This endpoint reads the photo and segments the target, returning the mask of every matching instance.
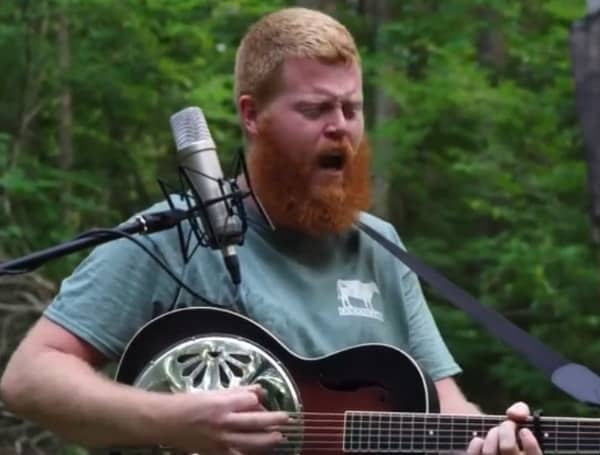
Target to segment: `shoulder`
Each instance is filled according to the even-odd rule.
[[[367,225],[376,231],[381,234],[389,240],[395,243],[400,245],[403,249],[405,248],[396,229],[390,222],[386,221],[381,218],[369,213],[365,212],[361,212],[359,216],[359,221]]]
[[[159,260],[168,265],[171,269],[178,270],[183,267],[180,249],[178,245],[180,241],[178,232],[176,228],[171,228],[166,230],[146,234],[122,236],[96,246],[78,265],[71,276],[66,280],[73,280],[81,278],[87,279],[99,275],[102,271],[102,276],[108,277],[112,276],[119,277],[130,275],[150,268],[156,269]],[[169,209],[169,205],[165,200],[149,206],[125,219],[116,229],[135,220],[136,216],[162,211]],[[185,222],[183,226],[189,224]]]
[[[402,262],[397,258],[381,244],[359,228],[358,229],[361,243],[367,245],[375,257],[379,258],[378,263],[383,264],[385,270],[394,270],[399,273],[400,278],[411,270]],[[371,228],[388,240],[397,245],[404,250],[407,250],[399,235],[396,229],[390,222],[386,221],[381,218],[366,212],[360,212],[359,221]]]

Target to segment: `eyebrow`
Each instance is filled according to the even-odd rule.
[[[317,106],[327,106],[336,104],[337,100],[329,99],[325,99],[321,100],[298,100],[292,104],[297,108],[303,108]],[[363,100],[340,100],[340,104],[347,106],[349,105],[353,108],[362,108],[363,104]]]
[[[306,98],[319,97],[319,98],[323,97],[330,101],[339,101],[337,100],[343,101],[349,99],[354,99],[359,98],[362,102],[362,93],[360,89],[354,89],[340,94],[334,93],[329,90],[325,88],[319,87],[313,87],[310,92],[301,93],[299,97]]]
[[[342,97],[346,97],[351,96],[356,93],[358,93],[361,91],[358,89],[353,89],[338,96],[327,89],[326,88],[322,88],[317,86],[318,87],[314,87],[314,91],[319,94],[327,96]]]
[[[349,102],[354,105],[363,104],[363,97],[359,95],[353,94],[338,96],[337,95],[321,93],[322,94],[308,94],[300,95],[297,100],[295,100],[294,104],[315,104],[332,103],[339,102],[344,104]]]

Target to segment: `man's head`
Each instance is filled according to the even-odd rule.
[[[304,8],[288,8],[266,15],[253,25],[244,37],[237,51],[235,67],[235,96],[237,101],[243,95],[249,95],[260,105],[267,103],[281,88],[281,74],[284,62],[290,58],[304,57],[332,64],[357,63],[360,67],[360,56],[352,36],[342,24],[324,13]]]
[[[367,208],[370,201],[369,152],[364,133],[362,78],[359,55],[354,40],[345,27],[331,17],[316,11],[300,8],[288,8],[266,16],[252,26],[240,45],[236,61],[236,95],[243,128],[249,143],[249,167],[255,190],[275,224],[317,234],[342,231],[350,225],[360,210]]]

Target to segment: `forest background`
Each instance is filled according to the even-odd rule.
[[[377,196],[373,211],[394,224],[411,251],[506,317],[569,358],[600,372],[600,330],[598,245],[590,215],[590,195],[582,132],[576,109],[569,36],[573,23],[585,16],[585,2],[558,0],[335,0],[299,1],[269,0],[118,0],[3,0],[0,7],[0,258],[12,258],[60,243],[92,227],[112,227],[162,197],[157,178],[177,182],[175,151],[168,120],[171,114],[190,104],[203,107],[226,170],[242,141],[232,98],[232,70],[236,46],[249,24],[266,12],[291,4],[321,8],[342,20],[355,33],[364,61],[367,128],[375,149],[374,178]],[[518,355],[490,337],[475,322],[425,287],[429,301],[446,340],[465,372],[459,380],[467,395],[489,413],[502,413],[506,404],[523,399],[549,414],[587,416],[598,414],[568,398]],[[0,370],[24,333],[51,298],[61,281],[84,256],[81,252],[51,263],[33,274],[0,278]],[[51,434],[2,410],[0,432],[3,453],[82,452],[80,448],[65,446]]]

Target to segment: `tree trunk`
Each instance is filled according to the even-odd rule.
[[[583,131],[588,169],[588,177],[591,205],[592,236],[600,259],[600,121],[600,16],[596,15],[587,17],[573,27],[571,37],[571,48],[576,89],[576,102]]]
[[[374,169],[373,193],[374,199],[373,212],[384,219],[389,219],[389,176],[387,171],[394,154],[393,147],[389,140],[380,135],[375,138],[373,143]],[[396,15],[393,0],[382,0],[372,1],[364,0],[362,7],[366,14],[373,18],[373,32],[372,36],[375,54],[385,55],[385,48],[387,44],[383,41],[380,27],[394,19]],[[399,115],[398,106],[386,93],[381,84],[376,83],[371,87],[372,97],[370,101],[372,115],[371,124],[376,128]],[[384,62],[378,67],[379,76],[386,73],[386,66]]]
[[[74,157],[73,140],[73,125],[72,98],[69,80],[69,76],[71,68],[71,56],[69,30],[69,22],[67,13],[64,7],[61,7],[58,13],[57,36],[59,79],[61,83],[60,105],[59,116],[59,152],[58,163],[60,168],[64,171],[68,171],[72,169]],[[74,218],[74,213],[70,208],[69,198],[72,192],[72,187],[70,183],[66,182],[62,192],[62,202],[63,218],[69,225],[74,226],[76,222]]]
[[[46,40],[49,27],[48,3],[41,1],[34,3],[27,1],[20,2],[15,19],[23,24],[23,31],[21,45],[19,49],[22,53],[22,70],[23,76],[18,90],[18,106],[15,110],[15,115],[8,118],[5,128],[9,131],[11,136],[6,163],[5,172],[9,174],[18,168],[29,142],[36,119],[44,104],[44,99],[39,93],[47,75],[44,65],[39,64],[40,57],[36,51],[38,43]],[[28,224],[19,218],[19,208],[17,203],[13,206],[10,193],[0,186],[0,214],[8,225],[24,225]],[[19,250],[19,245],[10,245],[14,250],[2,252],[10,255]],[[34,8],[38,17],[34,17]]]
[[[479,60],[482,64],[495,70],[502,70],[506,64],[507,58],[507,51],[505,37],[500,25],[501,16],[497,11],[490,7],[484,6],[477,8],[477,14],[485,25],[479,32],[477,47]]]
[[[62,84],[62,92],[60,98],[60,111],[59,130],[60,142],[59,164],[62,169],[67,170],[71,169],[73,161],[72,126],[72,99],[68,79],[71,66],[71,61],[69,37],[69,26],[68,17],[62,8],[58,15],[58,25],[57,38],[60,76]]]

